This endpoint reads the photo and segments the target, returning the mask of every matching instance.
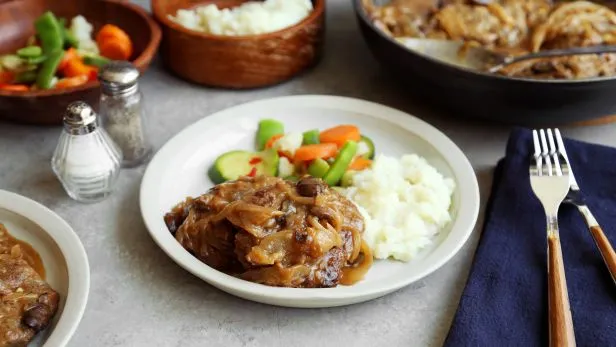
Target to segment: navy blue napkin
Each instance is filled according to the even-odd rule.
[[[530,188],[528,169],[532,147],[532,133],[525,129],[516,129],[510,136],[505,157],[496,168],[491,196],[487,209],[484,227],[466,287],[444,347],[478,346],[548,346],[546,254],[547,249],[544,211]],[[560,232],[577,346],[582,347],[616,346],[616,287],[603,263],[590,234],[577,210],[569,206],[562,206],[559,215]],[[612,243],[616,245],[616,149],[570,140],[564,140],[574,173],[586,197],[588,205]]]

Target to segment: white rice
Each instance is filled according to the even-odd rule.
[[[413,154],[403,156],[399,159],[381,155],[376,158],[371,169],[359,172],[353,178],[352,186],[343,190],[344,194],[357,204],[366,221],[364,238],[373,251],[375,258],[382,259],[392,258],[403,261],[411,260],[424,249],[433,244],[440,231],[451,221],[450,207],[455,186],[453,179],[446,178],[433,167],[422,157]]]
[[[170,19],[189,29],[216,35],[254,35],[277,31],[295,25],[308,16],[313,9],[312,2],[308,0],[267,0],[263,1],[250,1],[230,9],[219,9],[214,3],[189,10],[178,10],[175,17],[169,15]]]

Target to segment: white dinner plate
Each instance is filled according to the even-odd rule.
[[[406,113],[377,104],[352,98],[316,96],[291,96],[258,101],[236,106],[206,117],[183,130],[168,142],[153,158],[143,178],[140,195],[141,210],[146,225],[155,242],[179,265],[217,288],[242,298],[269,304],[293,307],[325,307],[345,305],[370,300],[390,293],[426,276],[439,268],[456,254],[468,238],[476,222],[479,206],[479,192],[476,177],[470,163],[460,149],[442,133],[428,124]],[[202,263],[183,248],[168,231],[163,219],[164,214],[188,196],[197,197],[213,186],[206,173],[217,156],[227,151],[238,149],[253,150],[258,121],[264,118],[275,118],[285,123],[285,131],[304,131],[316,128],[322,129],[341,124],[355,124],[376,144],[376,152],[394,156],[415,153],[424,157],[443,174],[454,179],[457,184],[452,206],[453,222],[442,231],[439,241],[421,257],[407,263],[387,260],[376,261],[364,280],[353,285],[314,289],[272,287],[243,280],[224,274]]]
[[[51,323],[44,331],[40,332],[28,346],[61,347],[66,345],[77,328],[84,312],[88,298],[90,279],[89,265],[86,253],[82,244],[75,232],[62,218],[41,204],[20,195],[6,191],[0,189],[0,223],[4,224],[9,233],[16,238],[28,243],[40,254],[46,274],[46,281],[53,289],[59,293],[60,299],[58,310]]]

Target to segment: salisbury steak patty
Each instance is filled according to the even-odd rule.
[[[273,177],[246,177],[218,185],[205,194],[194,199],[190,198],[175,207],[164,219],[170,231],[181,245],[203,262],[217,269],[250,281],[273,286],[296,287],[333,287],[339,284],[351,284],[361,279],[371,264],[372,257],[362,245],[361,235],[364,229],[364,220],[353,203],[326,185],[322,180],[305,176],[296,183]]]
[[[57,293],[50,287],[24,258],[19,243],[9,247],[0,247],[5,253],[0,255],[0,346],[26,346],[36,333],[44,329],[50,322],[57,310],[59,297]],[[7,246],[6,241],[12,239],[0,223],[0,239],[3,246]]]

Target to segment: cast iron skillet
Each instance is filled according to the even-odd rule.
[[[551,125],[591,120],[616,113],[616,77],[576,80],[536,80],[505,77],[470,71],[447,64],[414,52],[402,46],[375,27],[369,18],[362,4],[362,0],[352,0],[362,34],[370,49],[378,61],[395,76],[407,83],[414,93],[440,106],[445,107],[457,115],[521,125]],[[381,0],[374,3],[387,3],[389,0]]]

